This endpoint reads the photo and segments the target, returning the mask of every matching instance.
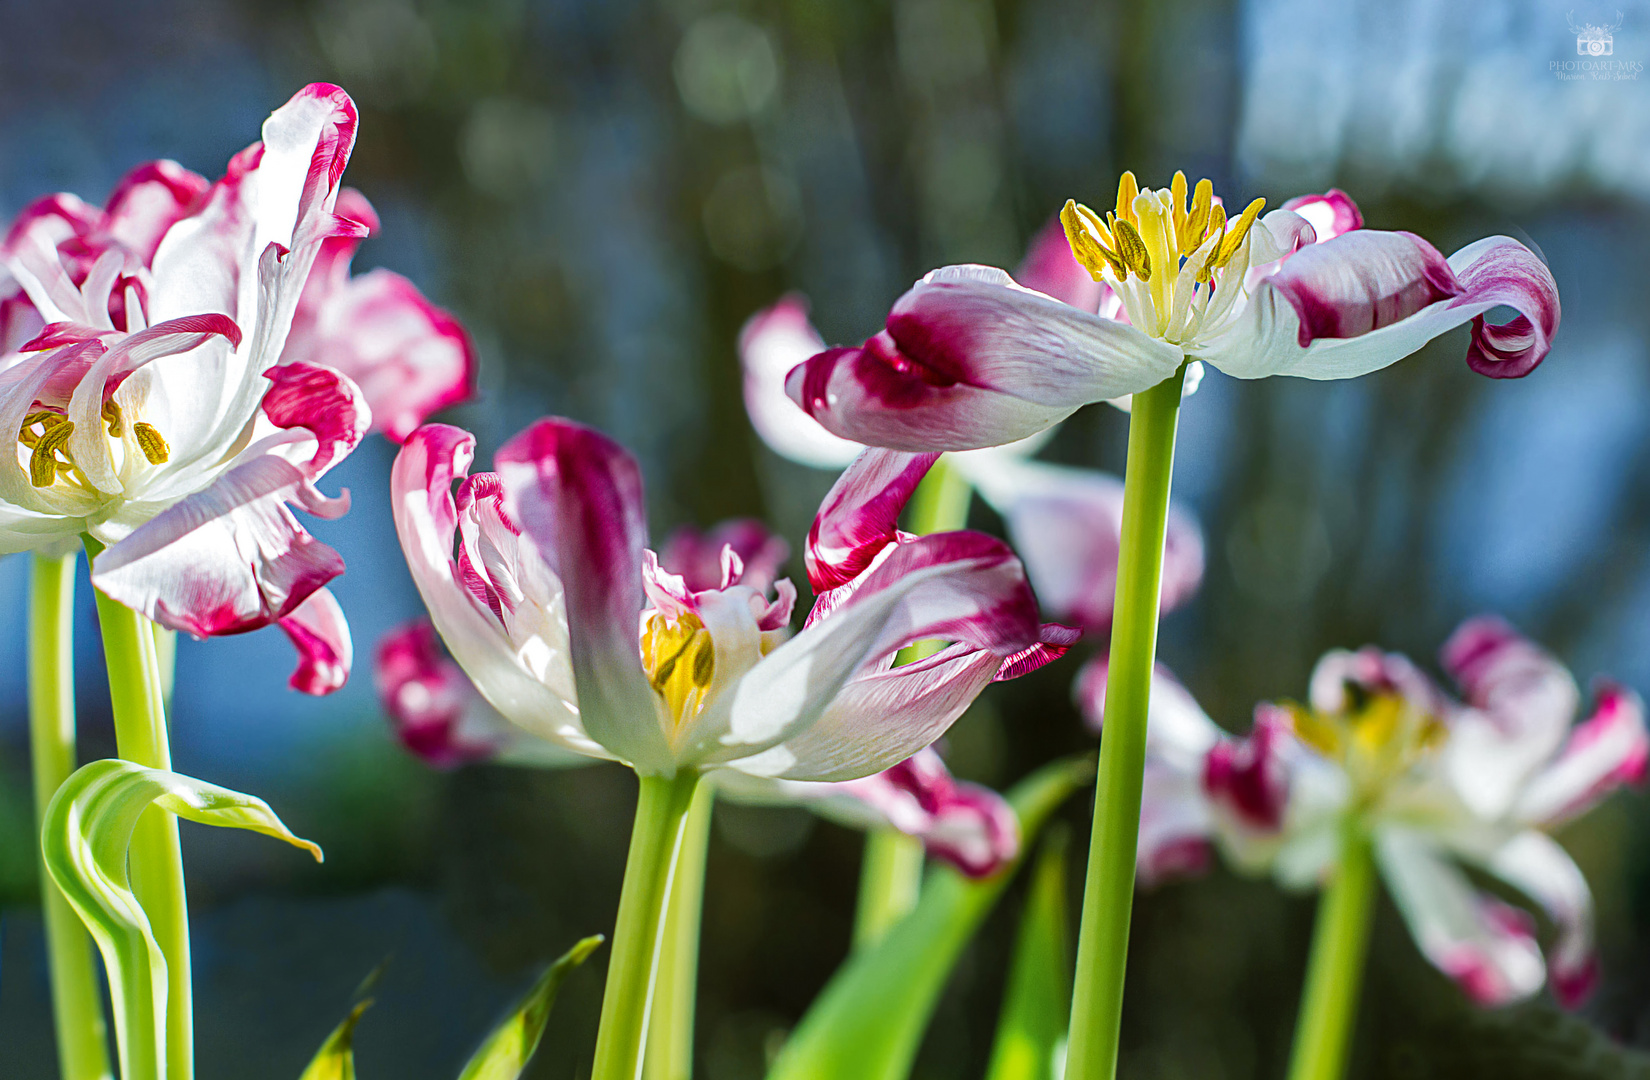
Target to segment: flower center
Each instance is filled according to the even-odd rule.
[[[41,488],[51,487],[61,480],[70,485],[90,490],[91,486],[74,461],[68,444],[77,426],[60,413],[42,409],[28,414],[21,423],[17,439],[29,452],[28,467],[31,485]],[[150,464],[160,464],[169,460],[169,446],[156,428],[142,421],[127,425],[120,405],[111,398],[102,408],[101,419],[106,424],[109,437],[124,449],[124,441],[128,436]]]
[[[1188,202],[1185,174],[1176,171],[1169,189],[1139,189],[1134,174],[1125,171],[1120,180],[1115,207],[1103,218],[1088,207],[1069,200],[1060,215],[1073,255],[1097,281],[1106,281],[1117,293],[1132,324],[1150,335],[1177,342],[1188,340],[1205,324],[1229,311],[1249,262],[1245,242],[1266,200],[1255,199],[1230,223],[1223,206],[1215,203],[1211,181],[1200,179]],[[1235,279],[1228,288],[1219,287],[1235,271]]]
[[[641,642],[643,666],[655,691],[660,694],[677,727],[696,716],[704,706],[715,672],[715,650],[711,635],[699,618],[691,613],[683,613],[673,619],[657,612],[647,617],[643,628]]]
[[[1288,706],[1296,737],[1325,757],[1342,764],[1359,794],[1366,798],[1376,797],[1411,769],[1419,761],[1439,748],[1448,737],[1448,728],[1439,717],[1396,694],[1380,693],[1367,695],[1346,711],[1327,715],[1302,705]]]

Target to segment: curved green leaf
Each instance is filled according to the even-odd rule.
[[[580,941],[551,965],[502,1023],[495,1028],[468,1062],[458,1080],[516,1080],[532,1058],[540,1042],[552,1005],[563,982],[605,939],[602,935],[594,935]]]
[[[152,805],[198,823],[263,832],[309,850],[319,860],[320,848],[293,835],[262,800],[174,773],[111,759],[89,762],[65,780],[47,808],[41,831],[42,856],[49,873],[95,939],[108,970],[123,1080],[161,1080],[165,1073],[166,962],[143,910],[131,890],[127,869],[127,850],[139,819]]]
[[[364,1012],[373,1003],[370,999],[359,1002],[339,1025],[332,1032],[301,1075],[300,1080],[356,1080],[356,1076],[353,1052],[353,1034]]]
[[[770,1080],[905,1080],[938,998],[958,958],[1000,896],[1019,862],[986,880],[972,881],[948,867],[934,867],[925,881],[918,906],[874,947],[853,955],[833,977],[786,1044],[769,1075]],[[1007,796],[1020,819],[1024,845],[1028,847],[1053,810],[1094,775],[1093,758],[1087,757],[1052,762],[1018,784]]]
[[[986,1080],[1061,1080],[1072,989],[1072,956],[1069,942],[1070,916],[1066,890],[1069,829],[1052,827],[1035,866],[1020,926]]]

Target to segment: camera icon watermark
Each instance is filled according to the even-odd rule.
[[[1567,14],[1569,29],[1576,34],[1577,55],[1596,57],[1613,55],[1613,33],[1620,29],[1624,21],[1622,12],[1617,10],[1615,22],[1603,25],[1589,23],[1577,24],[1573,17],[1573,12]]]

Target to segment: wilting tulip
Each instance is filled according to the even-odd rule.
[[[1327,653],[1312,676],[1308,703],[1259,706],[1251,732],[1236,738],[1217,729],[1186,691],[1163,672],[1153,690],[1139,860],[1144,878],[1198,868],[1211,843],[1241,870],[1269,874],[1286,886],[1309,887],[1331,876],[1340,861],[1349,820],[1368,838],[1379,871],[1423,954],[1481,1004],[1499,1004],[1534,994],[1548,978],[1561,1002],[1577,1003],[1596,979],[1591,896],[1581,872],[1548,832],[1591,808],[1623,782],[1643,780],[1650,751],[1642,702],[1632,691],[1604,682],[1586,719],[1574,724],[1582,700],[1573,678],[1556,659],[1497,620],[1480,617],[1461,626],[1442,649],[1442,663],[1465,697],[1455,701],[1406,658],[1372,649]],[[1529,915],[1475,888],[1463,866],[1500,879],[1544,912],[1558,928],[1544,964]],[[1083,682],[1082,703],[1098,723],[1105,669],[1095,665]]]
[[[570,751],[625,761],[647,776],[724,767],[761,777],[832,781],[868,776],[904,760],[936,739],[990,681],[1018,674],[1059,655],[1073,635],[1060,627],[1040,627],[1023,570],[1005,544],[980,534],[960,532],[915,538],[899,535],[893,521],[933,458],[868,451],[842,478],[827,499],[809,539],[808,569],[819,599],[800,634],[788,636],[794,589],[785,580],[767,597],[768,569],[748,584],[744,562],[729,543],[719,553],[720,575],[710,588],[665,569],[646,545],[640,477],[634,459],[604,436],[570,421],[545,419],[512,440],[496,457],[498,472],[468,475],[474,439],[460,430],[435,424],[413,433],[398,458],[393,477],[396,522],[413,574],[442,638],[484,696],[511,722]],[[904,644],[936,636],[957,642],[924,662],[889,668],[894,654]]]
[[[1356,206],[1340,191],[1293,200],[1262,218],[1259,198],[1230,220],[1205,179],[1189,199],[1183,175],[1169,189],[1139,190],[1132,174],[1124,173],[1114,210],[1102,216],[1073,202],[1061,213],[1072,252],[1105,289],[1080,307],[996,268],[961,264],[932,271],[896,302],[882,330],[860,346],[824,350],[789,373],[790,397],[834,435],[866,444],[916,451],[965,449],[1009,443],[1046,429],[1085,404],[1145,391],[1171,377],[1186,360],[1205,362],[1236,378],[1290,375],[1316,379],[1351,378],[1388,366],[1456,325],[1474,323],[1468,365],[1491,377],[1522,377],[1544,358],[1561,315],[1554,278],[1534,252],[1507,236],[1478,240],[1446,259],[1426,241],[1410,233],[1364,230]],[[1504,325],[1486,324],[1483,314],[1505,304],[1519,313]]]

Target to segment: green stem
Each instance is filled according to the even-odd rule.
[[[1339,865],[1320,902],[1293,1049],[1289,1080],[1341,1080],[1345,1073],[1370,932],[1375,894],[1375,871],[1369,839],[1357,826],[1349,826]]]
[[[29,623],[29,695],[32,765],[38,830],[49,801],[76,765],[76,731],[73,660],[73,613],[77,552],[60,557],[37,555],[33,558]],[[42,864],[40,877],[60,1071],[63,1080],[106,1080],[111,1076],[101,992],[89,934]]]
[[[642,776],[613,939],[591,1080],[636,1080],[641,1075],[653,996],[666,924],[664,916],[685,835],[689,808],[700,779],[696,771],[685,771],[673,777]]]
[[[193,1073],[193,1029],[191,964],[185,884],[176,817],[154,806],[144,813],[133,833],[129,861],[133,890],[150,922],[167,964],[166,1066],[160,1074],[168,1080],[191,1080]],[[154,634],[148,619],[94,589],[108,675],[117,748],[120,758],[152,768],[171,769],[170,748]],[[94,559],[102,546],[87,536],[88,559]]]
[[[694,1032],[699,946],[706,866],[714,795],[713,784],[702,781],[692,799],[686,821],[676,873],[671,887],[658,972],[653,1019],[649,1026],[644,1080],[690,1080],[693,1069]]]
[[[866,832],[852,944],[856,952],[874,945],[918,903],[926,849],[921,840],[890,827],[876,827]]]
[[[1121,543],[1094,820],[1081,921],[1066,1070],[1066,1080],[1111,1080],[1115,1077],[1132,902],[1145,753],[1147,714],[1158,624],[1161,569],[1177,422],[1185,365],[1176,374],[1154,388],[1134,395],[1130,424]]]
[[[875,943],[917,905],[920,894],[925,852],[922,841],[891,828],[876,828],[866,833],[853,935],[855,952]],[[965,526],[973,490],[967,479],[942,458],[936,461],[913,495],[908,516],[913,533],[924,534],[958,529]],[[922,641],[902,649],[894,662],[898,665],[925,658],[942,648],[942,641]]]

